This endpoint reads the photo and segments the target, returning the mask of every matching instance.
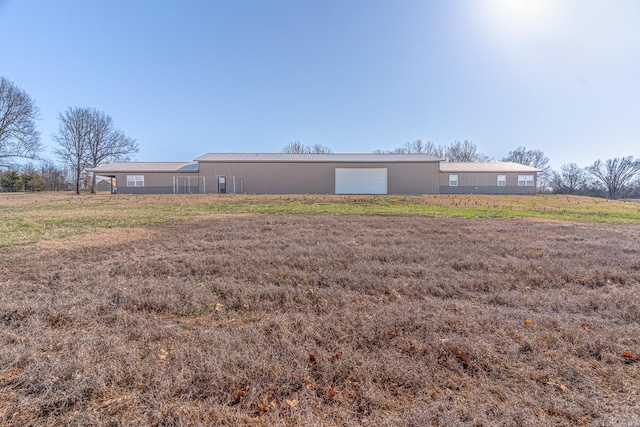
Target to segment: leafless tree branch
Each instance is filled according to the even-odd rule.
[[[288,153],[301,154],[310,153],[321,154],[332,153],[332,150],[328,147],[318,144],[310,145],[306,145],[298,141],[292,141],[285,146],[282,150],[283,153]]]
[[[138,151],[136,141],[126,136],[121,130],[116,128],[111,117],[103,112],[93,108],[81,108],[77,107],[67,109],[64,114],[59,114],[60,124],[58,132],[52,138],[60,145],[56,153],[63,162],[71,167],[75,175],[76,193],[80,193],[80,177],[83,169],[96,167],[106,162],[122,160],[127,160],[129,155]],[[92,178],[92,192],[95,192],[95,176]]]
[[[36,129],[35,120],[39,118],[39,110],[30,96],[4,77],[0,77],[0,161],[9,161],[13,158],[36,158],[41,147],[40,134]]]
[[[604,185],[608,191],[609,198],[614,199],[618,199],[627,188],[633,179],[640,171],[640,160],[634,160],[631,155],[626,157],[609,159],[604,162],[600,160],[595,161],[594,164],[586,168],[587,172]]]

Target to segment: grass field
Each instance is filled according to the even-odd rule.
[[[66,193],[28,194],[0,194],[0,248],[90,232],[104,228],[141,226],[216,214],[307,214],[364,215],[416,215],[429,217],[498,218],[534,218],[550,220],[628,223],[640,223],[640,203],[570,196],[540,195],[531,196],[437,195],[407,197],[375,196],[316,196],[182,195],[112,195],[106,194],[77,196]]]
[[[138,196],[0,195],[2,222],[0,258],[0,426],[67,425],[195,425],[548,426],[563,425],[636,426],[640,417],[640,226],[637,204],[562,196],[507,197],[459,196],[384,197],[290,196]]]

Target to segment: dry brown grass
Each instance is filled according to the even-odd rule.
[[[534,218],[546,220],[619,223],[640,223],[640,205],[634,202],[606,200],[587,197],[552,195],[445,195],[399,196],[277,195],[219,195],[215,194],[171,195],[112,195],[108,194],[76,196],[68,193],[52,193],[22,194],[0,193],[0,248],[62,238],[74,235],[93,233],[104,228],[141,227],[176,220],[211,217],[217,215],[261,214],[380,215],[412,215],[443,218]]]
[[[103,230],[99,236],[73,238],[0,250],[0,425],[371,425],[379,426],[512,425],[637,425],[640,413],[640,227],[636,225],[586,224],[496,219],[436,219],[411,216],[233,215],[143,228]]]

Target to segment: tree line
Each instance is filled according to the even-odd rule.
[[[50,161],[44,160],[38,164],[28,163],[25,165],[17,165],[6,171],[0,174],[0,191],[10,192],[55,191],[66,191],[72,189],[71,173],[68,169],[61,167]]]
[[[4,77],[0,75],[0,191],[13,191],[68,190],[71,185],[79,195],[81,188],[88,187],[87,177],[91,177],[90,187],[92,192],[96,192],[96,178],[85,171],[105,163],[130,160],[130,155],[139,152],[137,143],[116,126],[111,116],[95,108],[71,107],[58,114],[59,128],[51,137],[59,145],[54,153],[62,166],[58,166],[50,160],[40,158],[43,147],[35,122],[40,116],[40,112],[34,101],[26,92]],[[556,193],[598,196],[614,199],[625,197],[640,197],[640,159],[635,159],[631,156],[596,161],[590,166],[582,168],[573,163],[563,165],[559,171],[550,170],[548,157],[540,150],[517,147],[500,160],[518,163],[535,167],[541,170],[538,176],[539,191],[551,191]],[[419,139],[387,151],[376,150],[377,153],[417,153],[430,154],[450,162],[484,162],[494,160],[480,152],[472,140],[456,141],[448,145],[439,145]],[[330,148],[319,144],[308,145],[295,141],[286,145],[281,151],[288,153],[332,153]],[[15,164],[16,159],[41,160],[37,167],[31,163],[21,167]]]
[[[540,191],[562,194],[584,195],[616,199],[624,197],[640,198],[640,159],[635,159],[631,156],[601,160],[596,160],[592,165],[582,168],[574,163],[562,165],[559,171],[552,170],[549,165],[549,159],[543,151],[520,146],[510,152],[499,161],[512,162],[534,167],[543,171],[538,174],[538,184]],[[436,145],[429,141],[425,142],[419,140],[408,142],[401,146],[386,152],[395,153],[421,153],[430,154],[450,162],[484,162],[495,160],[480,152],[472,141],[455,141],[449,145]]]
[[[40,112],[34,101],[26,92],[4,77],[0,77],[0,169],[7,169],[0,175],[0,185],[3,191],[33,191],[53,189],[66,189],[71,180],[78,195],[81,189],[83,178],[87,176],[86,170],[108,162],[128,160],[130,155],[138,151],[137,142],[116,127],[112,118],[103,112],[94,108],[70,107],[65,111],[58,114],[59,124],[58,131],[51,136],[58,145],[55,153],[63,168],[57,167],[50,161],[41,158],[41,153],[43,148],[39,132],[34,122],[40,117]],[[41,160],[40,168],[31,166],[21,172],[14,162],[18,158],[37,160]],[[95,193],[95,176],[92,176],[91,191]],[[65,176],[65,188],[56,181]]]

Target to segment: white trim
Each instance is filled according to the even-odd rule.
[[[144,181],[144,175],[127,175],[127,187],[143,187],[145,186]]]
[[[518,186],[534,186],[534,175],[518,175]]]

